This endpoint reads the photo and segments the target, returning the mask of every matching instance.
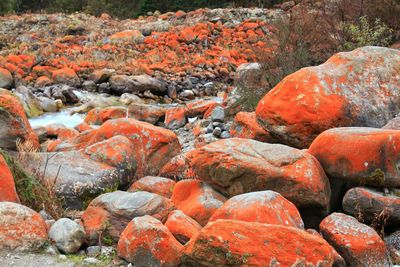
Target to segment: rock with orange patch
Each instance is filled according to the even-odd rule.
[[[38,88],[42,88],[50,85],[54,82],[51,79],[46,76],[42,76],[38,77],[35,83],[35,87]]]
[[[344,195],[342,207],[345,212],[353,216],[361,216],[365,222],[372,223],[383,223],[383,219],[384,221],[385,228],[400,226],[400,197],[395,194],[387,194],[378,189],[357,187],[351,189]],[[376,218],[382,218],[382,221],[377,221]]]
[[[305,151],[278,144],[269,144],[247,139],[232,138],[218,141],[188,152],[187,159],[194,173],[219,191],[231,196],[255,191],[270,190],[278,192],[284,197],[296,205],[301,212],[309,211],[313,214],[324,214],[328,209],[330,194],[330,188],[328,179],[318,161],[312,155]]]
[[[153,105],[143,104],[133,103],[128,106],[128,114],[129,118],[131,118],[153,124],[155,124],[160,121],[162,117],[164,117],[166,112],[166,108],[162,106],[158,105]]]
[[[181,127],[185,126],[186,122],[187,122],[186,113],[186,107],[177,107],[173,108],[170,108],[166,110],[164,123],[168,129],[172,129],[172,130],[181,128]]]
[[[310,234],[303,230],[293,227],[289,227],[278,225],[254,223],[240,221],[226,220],[219,220],[217,221],[208,223],[200,232],[200,233],[191,239],[185,247],[182,262],[188,266],[335,266],[337,258],[331,246],[324,241],[321,237]]]
[[[19,101],[13,95],[5,94],[0,93],[0,148],[16,149],[16,142],[19,138],[23,142],[30,142],[33,147],[38,148],[39,146],[38,136],[34,133],[25,114],[24,109]]]
[[[183,247],[173,236],[166,226],[165,226],[158,220],[150,216],[136,217],[130,222],[122,233],[117,248],[118,256],[135,265],[136,266],[156,266],[171,267],[178,266],[180,262],[180,258]]]
[[[302,148],[308,147],[318,134],[330,128],[347,126],[382,127],[400,111],[400,91],[399,87],[400,79],[400,51],[381,47],[363,47],[350,52],[345,52],[334,55],[324,64],[314,67],[304,68],[286,77],[259,102],[256,112],[260,125],[283,143]]]
[[[116,135],[122,135],[128,138],[132,143],[135,148],[135,159],[138,165],[138,169],[136,173],[136,177],[142,177],[146,175],[158,175],[159,170],[172,158],[180,153],[181,149],[177,136],[172,131],[133,119],[117,119],[106,121],[100,128],[82,133],[76,137],[58,145],[56,150],[61,151],[82,149],[99,142],[104,141]]]
[[[92,130],[93,129],[92,126],[88,125],[90,124],[85,123],[81,123],[77,125],[73,128],[76,130],[81,133],[82,132],[89,130]]]
[[[128,191],[131,192],[141,191],[145,191],[157,194],[167,198],[171,198],[173,190],[176,182],[170,179],[162,177],[151,176],[147,176],[138,180],[134,183],[131,186]]]
[[[185,244],[202,229],[201,225],[181,211],[179,210],[175,210],[170,213],[168,218],[164,225],[168,228],[175,237],[180,243]]]
[[[0,88],[10,89],[12,86],[14,82],[14,80],[11,74],[7,69],[1,68],[0,69]]]
[[[61,124],[52,124],[46,126],[46,134],[48,138],[64,140],[77,136],[80,133],[76,130],[71,128],[67,128],[65,125]]]
[[[79,78],[74,70],[70,68],[61,68],[63,69],[56,70],[52,72],[52,79],[55,83],[64,84],[74,87],[78,87],[81,83]]]
[[[90,125],[101,125],[106,121],[111,119],[124,118],[127,116],[127,112],[126,108],[122,107],[117,107],[116,105],[116,107],[96,108],[90,110],[85,118],[84,122]]]
[[[143,34],[138,30],[124,30],[126,31],[118,32],[110,36],[109,39],[114,43],[122,43],[126,42],[141,43],[143,42],[144,38]]]
[[[289,201],[280,195],[280,194],[273,191],[260,191],[256,192],[248,193],[235,196],[226,201],[222,207],[217,210],[209,220],[211,222],[220,219],[235,220],[251,222],[255,222],[269,224],[274,224],[300,228],[304,230],[304,224],[300,215],[296,207]]]
[[[320,225],[320,230],[323,236],[336,250],[345,260],[349,266],[391,266],[391,264],[386,246],[384,242],[380,237],[375,230],[368,226],[359,222],[353,217],[340,213],[333,213],[323,220]]]
[[[121,135],[117,135],[104,141],[96,143],[86,148],[85,151],[86,154],[90,155],[91,159],[116,167],[121,168],[127,170],[127,169],[132,170],[133,173],[136,168],[137,164],[135,159],[134,146],[127,137]]]
[[[191,179],[187,179],[179,182],[175,185],[171,199],[176,207],[178,209],[182,211],[187,215],[196,220],[199,224],[204,226],[208,221],[211,216],[221,207],[226,200],[224,196],[214,190],[207,184],[199,180]]]
[[[48,237],[47,234],[47,228],[46,224],[40,215],[36,212],[25,206],[11,202],[0,202],[0,251],[37,251],[45,246]]]
[[[316,138],[310,147],[309,152],[317,158],[323,167],[329,177],[354,182],[359,182],[365,185],[393,187],[400,187],[400,171],[397,166],[400,165],[400,131],[373,128],[353,127],[347,127],[343,128],[336,128],[325,131]]]
[[[90,244],[97,244],[100,233],[103,238],[111,237],[116,242],[127,225],[134,218],[146,215],[150,215],[160,220],[165,221],[170,211],[174,209],[171,201],[170,200],[159,195],[143,191],[130,193],[121,191],[114,191],[114,192],[101,195],[93,200],[85,211],[82,216],[82,220],[87,237],[87,242]]]
[[[218,104],[216,101],[212,100],[206,100],[200,99],[202,100],[198,100],[192,101],[188,103],[187,104],[186,116],[189,117],[203,116],[208,110],[212,111]]]
[[[144,92],[148,90],[154,93],[159,94],[163,93],[167,90],[166,83],[159,79],[154,78],[148,75],[137,75],[133,76],[123,75],[112,75],[109,80],[112,91],[117,94],[121,95],[124,93],[135,93]]]
[[[0,153],[0,202],[2,201],[6,201],[19,203],[19,199],[18,195],[16,191],[14,179],[12,173],[9,168],[3,156]]]
[[[231,136],[234,137],[249,139],[253,139],[258,141],[271,143],[275,143],[276,141],[269,133],[258,124],[255,113],[253,112],[240,112],[235,116],[230,132]]]

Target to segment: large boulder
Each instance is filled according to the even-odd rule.
[[[110,106],[112,107],[100,108],[95,108],[89,111],[86,117],[85,118],[84,122],[90,125],[101,125],[106,121],[111,119],[126,118],[127,116],[127,110],[125,107],[115,106]]]
[[[323,220],[320,225],[320,230],[323,236],[339,253],[345,260],[349,266],[391,266],[388,251],[384,242],[375,230],[368,226],[359,222],[353,217],[340,213],[333,213]]]
[[[29,208],[19,204],[10,202],[0,202],[0,251],[36,251],[43,247],[47,241],[47,227],[45,222],[39,214]]]
[[[310,146],[309,152],[317,158],[323,167],[329,177],[362,184],[376,186],[396,187],[400,185],[400,171],[398,167],[400,164],[400,131],[373,128],[353,127],[346,127],[344,128],[336,128],[328,130],[319,135]]]
[[[61,69],[53,71],[52,74],[52,80],[56,82],[56,83],[68,85],[73,87],[77,87],[80,86],[81,83],[79,78],[75,71],[73,69],[65,67]]]
[[[12,174],[7,164],[7,163],[1,153],[0,154],[0,202],[2,201],[15,202],[19,203],[19,199],[18,195],[16,191],[14,179]]]
[[[158,195],[144,191],[131,193],[122,191],[115,191],[115,192],[103,194],[92,201],[82,216],[83,223],[86,233],[88,244],[96,244],[99,240],[99,236],[106,238],[110,238],[116,242],[122,232],[130,221],[136,217],[147,215],[152,216],[160,220],[165,221],[169,213],[173,210],[173,203],[168,199]]]
[[[183,247],[173,236],[166,226],[165,226],[158,220],[150,216],[136,217],[130,222],[122,233],[118,243],[117,251],[119,256],[129,262],[134,264],[136,266],[150,266],[171,267],[178,266]]]
[[[39,143],[38,138],[32,129],[26,116],[23,108],[19,101],[13,95],[0,93],[0,148],[16,149],[16,143],[18,139],[25,143],[29,142],[31,147],[35,148],[39,148]]]
[[[218,190],[230,196],[256,191],[271,190],[278,192],[284,197],[293,203],[301,210],[310,210],[314,213],[325,213],[328,209],[330,194],[329,181],[318,161],[308,152],[278,144],[269,144],[247,139],[232,138],[215,142],[187,153],[187,159],[195,175],[205,181]]]
[[[143,104],[133,103],[129,105],[128,109],[128,113],[129,118],[131,118],[153,124],[155,124],[161,120],[161,118],[165,117],[166,109],[166,108],[160,105],[155,105]]]
[[[112,91],[120,95],[124,93],[138,93],[148,91],[159,94],[164,93],[167,89],[166,83],[163,81],[152,77],[148,75],[138,75],[134,76],[120,75],[112,75],[109,81]]]
[[[303,229],[304,225],[303,221],[297,209],[294,205],[279,194],[273,191],[261,191],[257,192],[254,192],[238,195],[231,198],[222,205],[212,216],[209,221],[211,222],[220,219],[235,220],[251,222],[255,222],[269,224],[274,224],[300,228]]]
[[[131,185],[128,191],[131,192],[141,191],[145,191],[157,194],[167,198],[171,198],[173,190],[176,183],[174,180],[168,178],[152,176],[147,176],[138,180]]]
[[[171,199],[176,207],[178,209],[182,211],[203,226],[206,225],[209,219],[223,204],[227,200],[224,196],[217,192],[210,186],[204,182],[199,180],[191,179],[187,179],[179,182],[175,185]]]
[[[11,73],[7,69],[1,68],[0,69],[0,88],[10,89],[12,86],[14,82],[14,79]]]
[[[239,112],[235,117],[232,125],[230,129],[230,133],[232,137],[243,138],[248,139],[252,139],[263,142],[271,143],[275,143],[276,141],[269,133],[269,132],[262,128],[258,123],[256,118],[256,114],[253,112]]]
[[[201,230],[199,234],[192,238],[185,247],[182,261],[189,266],[331,266],[336,263],[337,258],[331,246],[319,236],[308,233],[305,231],[297,228],[278,225],[254,223],[240,221],[224,220],[218,220],[215,222],[211,222]]]
[[[345,212],[354,216],[361,216],[365,222],[374,223],[380,223],[388,227],[397,227],[400,223],[400,196],[395,194],[386,194],[378,189],[357,187],[349,190],[345,195],[343,199],[343,209]]]
[[[400,80],[400,50],[378,47],[363,47],[350,52],[339,53],[333,56],[324,64],[314,67],[304,68],[286,77],[259,102],[256,112],[258,120],[263,127],[283,143],[302,148],[309,146],[318,134],[330,128],[347,126],[382,127],[400,111],[400,90],[399,86]]]
[[[72,220],[67,218],[63,218],[56,221],[51,227],[49,231],[49,237],[50,241],[54,243],[58,250],[64,253],[69,254],[76,253],[82,245],[85,238],[85,234],[83,226]]]
[[[135,148],[134,153],[137,164],[137,169],[135,177],[142,177],[146,175],[157,175],[160,169],[172,158],[180,153],[181,147],[178,139],[175,133],[169,130],[146,123],[138,121],[134,119],[116,119],[107,121],[99,128],[94,130],[83,132],[78,136],[60,144],[56,147],[55,151],[64,151],[84,149],[89,146],[106,140],[112,137],[119,135],[127,137]]]

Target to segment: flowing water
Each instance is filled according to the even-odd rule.
[[[85,114],[75,114],[71,116],[70,114],[73,109],[72,108],[68,108],[57,112],[49,112],[45,113],[41,116],[34,118],[29,119],[31,126],[34,128],[42,126],[46,126],[50,124],[62,124],[66,126],[67,127],[72,128],[81,123],[84,121]]]

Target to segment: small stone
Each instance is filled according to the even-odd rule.
[[[221,137],[220,136],[222,132],[221,128],[217,127],[216,127],[213,132],[213,135],[217,137]]]
[[[76,253],[82,245],[84,241],[85,236],[85,232],[83,227],[79,224],[67,218],[62,218],[53,224],[53,225],[50,229],[49,234],[49,238],[54,242],[56,246],[61,252],[69,254],[72,253]]]
[[[211,114],[211,118],[213,122],[223,122],[225,118],[225,113],[224,108],[218,106],[214,108]]]

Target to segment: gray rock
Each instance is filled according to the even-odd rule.
[[[230,138],[231,137],[229,131],[223,131],[220,136],[220,138],[225,139]]]
[[[99,255],[105,256],[107,257],[112,256],[115,251],[115,248],[111,246],[89,246],[87,249],[87,255],[90,257],[95,257]]]
[[[124,104],[125,105],[129,105],[133,103],[136,104],[145,104],[145,101],[137,95],[128,93],[123,93],[120,98],[120,102]]]
[[[82,245],[84,241],[85,236],[85,232],[83,227],[75,222],[67,218],[62,218],[55,222],[52,226],[49,231],[49,237],[52,242],[54,242],[56,247],[62,252],[68,254],[76,253]]]
[[[195,97],[195,95],[193,91],[191,90],[185,90],[179,94],[180,98],[188,100],[194,99]]]
[[[103,83],[108,82],[110,77],[115,73],[115,70],[111,69],[103,69],[101,70],[96,70],[89,76],[89,80],[93,81],[95,84],[99,84]]]
[[[45,220],[52,220],[55,219],[44,210],[41,210],[39,213],[41,217]]]
[[[41,96],[37,98],[39,99],[40,105],[44,111],[49,112],[57,112],[59,109],[57,105],[55,100],[49,98],[47,97]]]
[[[112,75],[109,81],[112,91],[118,94],[129,93],[135,93],[144,92],[148,90],[152,92],[157,94],[164,93],[167,89],[166,83],[163,81],[152,77],[148,75],[139,75],[135,76],[121,75]]]
[[[90,80],[88,81],[84,81],[82,84],[82,88],[87,91],[90,92],[96,92],[97,90],[97,86],[95,82]]]
[[[211,118],[213,122],[224,122],[225,116],[225,111],[223,107],[218,106],[214,108],[211,114]]]
[[[102,261],[99,260],[95,258],[87,258],[82,261],[83,266],[98,266],[102,264]]]
[[[15,91],[15,95],[21,100],[20,101],[23,105],[25,111],[28,117],[35,117],[40,115],[43,114],[43,110],[39,100],[32,92],[31,90],[24,86],[19,86]]]
[[[212,123],[211,123],[207,126],[206,131],[207,135],[208,134],[213,132],[214,128]]]
[[[14,80],[10,72],[7,70],[3,68],[1,68],[0,71],[0,88],[10,89],[12,86],[14,82]]]
[[[221,137],[220,136],[222,132],[221,128],[217,127],[213,130],[213,135],[217,137]]]

